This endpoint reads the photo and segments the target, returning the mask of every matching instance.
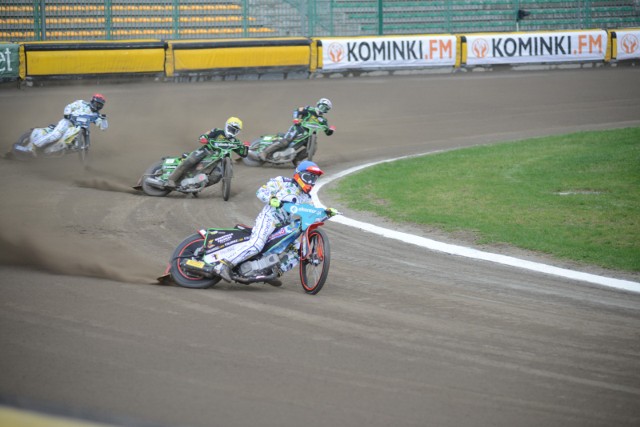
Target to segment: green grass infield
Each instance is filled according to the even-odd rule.
[[[447,232],[465,231],[474,233],[477,244],[507,244],[565,259],[613,269],[635,272],[640,271],[640,127],[615,130],[577,133],[474,147],[379,164],[343,178],[330,191],[347,209],[370,212],[394,221],[435,227]]]

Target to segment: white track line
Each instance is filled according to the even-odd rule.
[[[340,215],[331,220],[349,226],[357,228],[362,230],[422,247],[432,250],[475,259],[483,260],[543,273],[591,283],[622,290],[640,293],[640,283],[636,282],[612,278],[561,268],[524,260],[508,256],[486,252],[467,247],[448,244],[402,232],[395,231],[356,220]],[[323,176],[311,192],[315,204],[320,207],[326,207],[319,199],[317,193],[324,185],[362,169],[381,163],[391,162],[402,159],[424,155],[406,156],[362,165],[351,168],[330,176]]]

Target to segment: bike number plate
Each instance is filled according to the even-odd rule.
[[[193,260],[190,259],[186,261],[186,263],[187,265],[201,269],[204,268],[205,264],[205,263],[201,261]]]

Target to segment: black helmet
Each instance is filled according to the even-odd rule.
[[[105,97],[101,94],[98,93],[94,94],[90,102],[90,107],[92,111],[97,112],[101,110],[106,102],[106,101]]]

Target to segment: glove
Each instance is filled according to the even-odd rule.
[[[204,145],[208,143],[209,142],[207,137],[206,135],[202,135],[201,137],[200,135],[199,142]]]
[[[248,146],[244,145],[239,146],[238,150],[237,151],[238,155],[244,158],[245,157],[247,157],[248,153]]]
[[[329,128],[325,131],[327,132],[325,132],[328,136],[333,134],[335,130],[335,126],[329,126]]]
[[[338,210],[333,208],[327,208],[326,210],[325,208],[325,213],[330,217],[332,217],[339,214]]]
[[[269,202],[270,206],[275,208],[279,208],[282,206],[282,202],[275,197],[272,197]]]

